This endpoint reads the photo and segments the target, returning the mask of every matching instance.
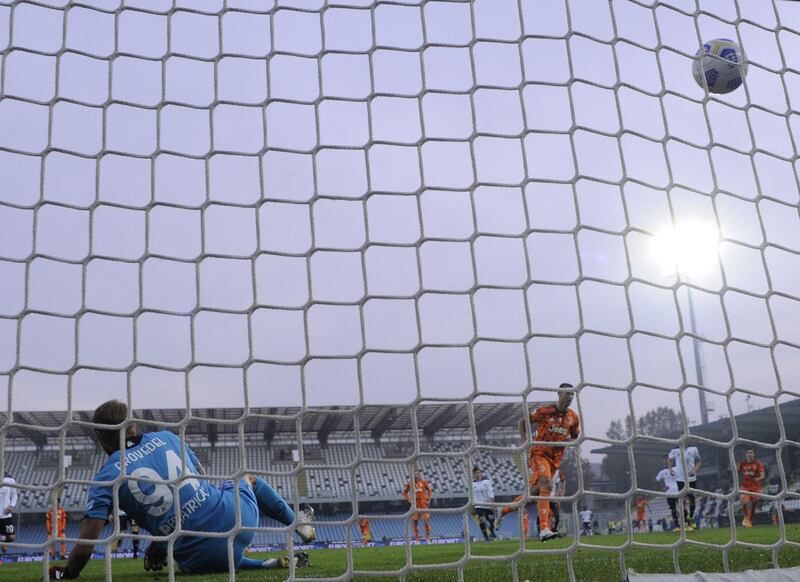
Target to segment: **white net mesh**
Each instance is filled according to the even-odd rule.
[[[434,489],[469,498],[469,465],[497,463],[527,448],[510,438],[528,405],[556,398],[551,389],[565,381],[576,384],[583,434],[573,455],[593,477],[574,469],[565,518],[574,530],[581,504],[592,506],[602,522],[624,520],[628,539],[613,549],[624,567],[626,552],[643,545],[628,531],[636,496],[657,490],[645,461],[676,446],[700,446],[707,469],[705,499],[719,508],[708,519],[738,512],[736,464],[745,446],[755,446],[770,469],[762,503],[798,504],[797,396],[800,392],[800,232],[797,148],[800,89],[800,3],[777,0],[389,1],[164,1],[0,2],[0,397],[3,401],[0,466],[31,478],[18,480],[21,494],[42,512],[50,491],[87,485],[98,466],[65,467],[64,452],[81,451],[90,411],[104,399],[120,397],[146,426],[172,428],[190,445],[227,444],[207,452],[216,478],[273,470],[267,478],[294,504],[306,499],[346,504],[347,556],[337,576],[364,570],[352,554],[359,504],[369,500],[367,480],[396,498],[414,463],[425,465]],[[728,95],[708,95],[691,77],[697,47],[714,38],[733,38],[746,52],[750,67],[744,86]],[[699,271],[663,266],[652,254],[653,240],[666,225],[703,224],[720,234],[710,265]],[[578,537],[567,547],[520,545],[510,550],[513,580],[534,552],[559,556],[558,570],[576,580],[577,548],[597,545]],[[782,551],[800,548],[779,511],[775,537],[767,543],[731,540],[714,546],[726,570],[736,546],[760,547],[777,567]],[[12,455],[24,438],[57,460],[52,479],[42,481]],[[333,433],[342,445],[293,464],[275,451],[254,453],[268,439],[290,450],[302,442],[325,445]],[[671,569],[680,570],[680,550],[703,545],[683,535],[669,549]],[[527,476],[508,470],[498,490],[521,494]],[[437,507],[433,515],[458,515],[468,538],[469,522],[462,502]],[[386,427],[396,428],[399,461],[377,444]],[[468,542],[461,561],[451,566],[462,580],[468,559],[489,560]],[[398,574],[423,570],[408,548]],[[672,423],[646,414],[661,407],[677,411]],[[42,543],[21,541],[18,548],[42,553]],[[324,478],[339,483],[325,499]]]

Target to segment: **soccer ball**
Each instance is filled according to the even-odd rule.
[[[297,527],[297,531],[301,538],[303,542],[307,544],[313,542],[316,538],[316,532],[314,527],[310,525],[301,525]]]
[[[718,94],[726,94],[738,88],[742,83],[747,71],[747,64],[742,50],[737,43],[728,39],[716,39],[705,43],[697,53],[693,65],[693,76],[700,87],[707,88],[710,92]]]

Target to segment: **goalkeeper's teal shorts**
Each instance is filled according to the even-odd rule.
[[[192,574],[199,573],[224,572],[229,571],[228,550],[228,537],[218,537],[214,538],[182,536],[178,545],[176,542],[175,559],[183,572]],[[212,513],[206,523],[213,524],[213,532],[229,532],[237,526],[235,500],[236,492],[233,480],[223,484],[220,500],[216,507],[207,509]],[[251,485],[245,480],[240,480],[238,489],[241,517],[241,526],[247,528],[257,527],[259,522],[259,511],[257,501]],[[238,569],[241,562],[245,548],[249,546],[256,533],[251,530],[244,530],[236,534],[233,541],[233,553],[234,569]]]

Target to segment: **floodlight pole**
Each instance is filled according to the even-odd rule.
[[[698,338],[697,324],[693,296],[693,291],[691,286],[687,284],[688,301],[691,331],[693,335],[693,349],[696,377],[698,386],[700,413],[702,424],[708,424],[708,413],[706,395],[703,387],[705,383],[702,366],[701,347],[702,347]],[[686,276],[687,283],[689,283],[688,276]]]

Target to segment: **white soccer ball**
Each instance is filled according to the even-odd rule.
[[[715,39],[705,43],[696,55],[693,65],[693,76],[700,87],[707,88],[710,92],[718,94],[726,94],[738,88],[742,83],[747,71],[747,65],[743,51],[737,43],[728,39]]]
[[[316,538],[316,533],[314,527],[310,525],[301,525],[297,527],[297,532],[301,537],[304,543],[309,543],[313,542]]]

